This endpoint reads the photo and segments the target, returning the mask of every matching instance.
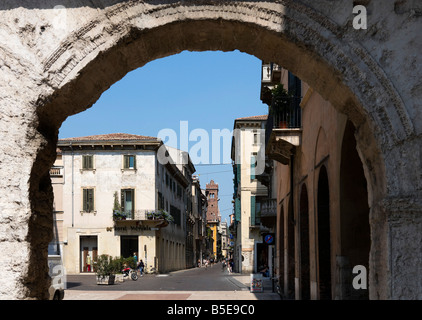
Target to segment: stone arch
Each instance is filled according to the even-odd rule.
[[[342,299],[368,299],[368,290],[353,290],[352,282],[352,268],[357,265],[362,265],[368,270],[369,255],[371,240],[369,221],[369,214],[367,185],[361,162],[356,149],[356,141],[354,135],[355,128],[352,123],[348,121],[345,128],[342,141],[340,172],[340,230],[341,256],[336,258],[341,259],[341,267],[343,272],[340,272],[342,280]]]
[[[396,158],[386,159],[382,154],[400,155],[402,148],[418,146],[414,126],[402,97],[379,62],[362,43],[381,40],[371,38],[370,34],[356,34],[351,25],[352,3],[346,15],[342,4],[327,8],[319,2],[311,3],[284,0],[271,2],[259,1],[156,1],[149,3],[132,1],[98,0],[96,5],[79,6],[71,1],[63,1],[63,5],[69,5],[68,28],[59,32],[51,28],[52,10],[42,1],[34,1],[20,7],[8,3],[0,5],[2,21],[31,26],[12,30],[8,35],[9,39],[33,37],[28,45],[24,40],[14,47],[2,35],[0,40],[5,63],[17,68],[3,68],[2,75],[10,81],[0,97],[5,110],[2,123],[11,123],[7,130],[1,130],[6,142],[2,147],[3,164],[12,164],[19,158],[23,168],[18,176],[8,179],[8,173],[2,171],[2,190],[9,190],[12,184],[19,201],[11,200],[3,214],[8,229],[17,230],[11,238],[7,237],[8,244],[13,242],[13,261],[29,261],[18,274],[5,265],[0,266],[6,276],[0,286],[1,295],[44,298],[47,286],[45,249],[51,235],[52,192],[48,171],[54,160],[58,130],[62,122],[69,116],[89,108],[108,87],[130,71],[152,60],[187,50],[197,51],[212,50],[230,51],[235,49],[252,54],[263,60],[277,62],[307,82],[338,110],[345,113],[356,127],[357,144],[367,179],[373,213],[372,227],[377,241],[372,244],[373,260],[374,297],[389,297],[387,260],[388,252],[385,214],[390,210],[396,211],[392,198],[412,194],[419,180],[405,179],[398,181],[396,174],[397,167],[403,174],[410,173],[417,158],[407,166]],[[339,21],[331,19],[331,10],[341,13]],[[9,130],[20,133],[10,139]],[[35,18],[30,12],[35,8],[39,9]],[[19,215],[18,221],[11,221],[11,215]],[[410,89],[402,94],[408,100]],[[420,211],[417,205],[410,210]],[[9,290],[10,286],[20,290]],[[378,257],[375,252],[383,252]]]

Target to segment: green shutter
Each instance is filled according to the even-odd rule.
[[[85,212],[89,212],[93,211],[94,207],[94,190],[92,189],[83,189],[83,211]]]
[[[240,220],[241,222],[241,202],[239,198],[236,198],[235,201],[235,220],[239,222]]]
[[[255,179],[255,171],[256,163],[256,159],[255,155],[252,155],[251,158],[251,163],[250,176],[251,180]]]
[[[255,196],[251,196],[251,226],[257,225],[256,224],[255,220],[256,218],[256,198]]]
[[[87,197],[88,199],[87,193],[87,189],[83,189],[83,207],[82,209],[85,213],[87,210]]]
[[[82,168],[85,169],[93,169],[93,156],[91,155],[85,155],[83,156],[82,157]]]

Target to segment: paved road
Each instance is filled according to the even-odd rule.
[[[131,300],[165,300],[169,299],[174,300],[236,300],[240,299],[245,300],[280,300],[278,294],[272,292],[271,282],[267,280],[263,293],[251,293],[249,286],[250,275],[230,274],[226,270],[222,271],[221,264],[216,264],[211,267],[205,268],[206,267],[183,270],[160,275],[155,275],[149,274],[139,278],[138,281],[126,280],[122,283],[106,286],[96,284],[95,275],[67,275],[67,288],[65,296],[65,300],[93,300],[99,299],[116,300],[120,299]]]

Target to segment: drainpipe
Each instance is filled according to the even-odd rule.
[[[71,185],[72,203],[72,229],[74,226],[74,152],[73,147],[71,142],[70,145],[72,157],[72,179]]]

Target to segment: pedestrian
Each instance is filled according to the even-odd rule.
[[[233,266],[234,264],[232,258],[227,265],[228,271],[230,275],[233,271]]]
[[[134,261],[135,263],[135,268],[137,266],[138,262],[137,255],[135,251],[133,254]]]
[[[140,275],[143,276],[144,264],[142,259],[141,259],[138,265],[138,268],[140,272]]]
[[[91,266],[92,260],[90,255],[89,252],[86,258],[86,262],[87,272],[91,272]]]

